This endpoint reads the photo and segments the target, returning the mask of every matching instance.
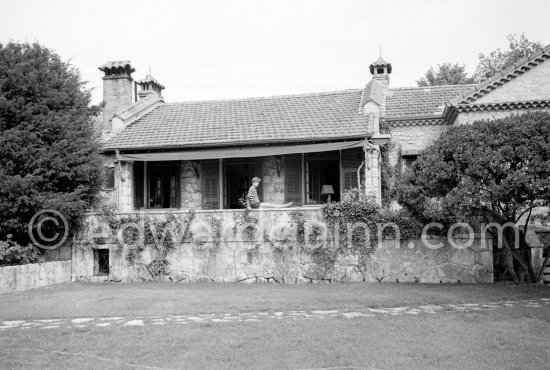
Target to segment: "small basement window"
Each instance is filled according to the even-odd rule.
[[[418,156],[416,155],[409,155],[403,157],[404,161],[405,168],[410,169],[415,161],[417,160]]]
[[[109,261],[109,249],[94,249],[94,276],[108,276],[110,272]]]

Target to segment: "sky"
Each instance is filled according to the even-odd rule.
[[[163,93],[166,102],[237,98],[330,91],[364,87],[371,77],[367,66],[381,55],[393,65],[390,87],[416,86],[416,80],[423,76],[428,68],[446,62],[465,64],[468,73],[474,73],[479,54],[507,46],[506,35],[526,33],[528,40],[550,44],[549,0],[425,0],[405,1],[337,0],[293,1],[281,0],[189,1],[147,0],[120,1],[112,0],[75,1],[63,0],[0,0],[0,44],[10,41],[37,42],[53,50],[77,67],[93,92],[93,103],[102,101],[102,73],[96,68],[108,61],[130,60],[136,71],[133,76],[136,81],[146,76],[150,67],[153,76],[166,87]]]

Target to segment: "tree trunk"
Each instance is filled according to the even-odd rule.
[[[518,284],[519,280],[518,276],[515,271],[514,266],[514,259],[512,247],[513,244],[510,243],[507,237],[503,235],[503,249],[504,255],[505,269],[504,274],[509,273],[513,279],[514,283]]]

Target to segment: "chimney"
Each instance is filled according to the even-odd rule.
[[[142,99],[147,97],[153,94],[155,94],[162,98],[162,90],[166,88],[157,81],[157,80],[152,77],[150,73],[144,78],[136,83],[140,86],[140,90],[138,93],[139,98]]]
[[[370,72],[373,76],[373,80],[376,80],[387,88],[389,85],[389,75],[392,71],[392,67],[390,63],[386,62],[382,57],[380,57],[369,66]]]
[[[105,104],[103,114],[104,118],[103,131],[110,131],[112,127],[111,120],[116,112],[132,105],[132,85],[133,79],[131,74],[136,70],[131,66],[130,61],[111,61],[99,67],[100,71],[104,72],[103,81],[103,100]]]

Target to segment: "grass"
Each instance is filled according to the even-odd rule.
[[[0,295],[0,318],[5,320],[80,317],[121,316],[214,313],[222,312],[233,313],[253,311],[265,311],[323,309],[334,309],[351,310],[369,307],[390,307],[410,305],[453,303],[476,303],[493,301],[550,297],[550,288],[542,285],[518,285],[508,284],[486,285],[461,285],[373,283],[325,284],[302,285],[254,284],[184,284],[150,283],[121,284],[113,283],[69,283],[17,293]]]
[[[528,308],[516,305],[512,308],[466,313],[447,313],[413,316],[382,316],[350,320],[342,318],[199,324],[136,327],[12,330],[0,332],[0,368],[113,368],[118,369],[141,368],[264,368],[293,369],[339,367],[360,367],[382,369],[406,369],[415,368],[438,369],[548,368],[550,361],[550,313],[548,307]],[[347,310],[393,306],[454,303],[475,303],[508,300],[550,298],[550,288],[542,286],[484,285],[362,284],[341,284],[286,286],[259,284],[100,284],[72,283],[13,294],[0,295],[0,320],[15,319],[155,315],[227,312],[332,309]]]

